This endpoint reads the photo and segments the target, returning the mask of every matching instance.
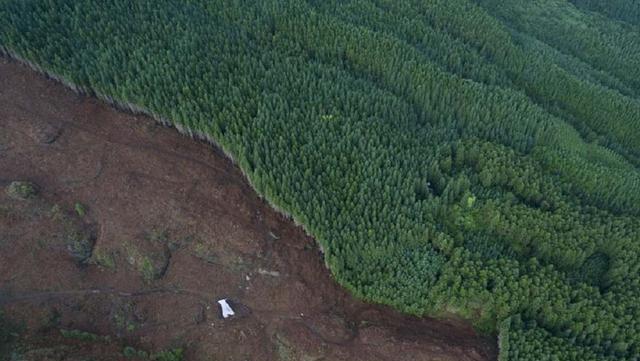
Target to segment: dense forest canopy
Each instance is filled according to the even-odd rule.
[[[332,273],[339,282],[360,297],[419,315],[457,314],[472,320],[482,329],[499,332],[500,360],[638,360],[640,356],[640,51],[640,2],[636,0],[400,0],[260,0],[150,0],[130,1],[0,0],[0,45],[3,50],[63,80],[71,86],[168,121],[189,134],[210,139],[231,154],[257,190],[276,207],[292,216],[319,240]]]

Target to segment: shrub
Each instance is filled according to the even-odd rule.
[[[10,185],[6,188],[6,192],[8,196],[14,199],[20,200],[24,200],[31,199],[36,197],[38,193],[37,187],[33,183],[25,181],[15,181],[10,183]]]

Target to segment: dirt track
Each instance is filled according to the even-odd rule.
[[[181,346],[190,360],[495,360],[495,340],[480,337],[465,323],[454,320],[417,319],[355,300],[332,281],[312,238],[268,207],[247,184],[239,170],[216,149],[177,134],[174,130],[158,126],[149,118],[121,113],[97,100],[80,96],[12,61],[0,57],[0,187],[5,188],[12,180],[27,180],[39,185],[40,196],[31,200],[15,200],[0,191],[0,305],[12,319],[25,321],[26,335],[21,338],[30,359],[77,359],[120,360],[123,344],[152,351]],[[82,330],[111,337],[110,341],[81,342],[58,336],[60,328]],[[239,315],[231,320],[222,320],[216,300],[228,297]],[[73,242],[91,245],[87,260],[68,251]]]

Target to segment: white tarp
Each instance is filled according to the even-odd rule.
[[[218,301],[218,303],[221,308],[223,318],[227,318],[236,314],[234,312],[228,303],[226,299],[222,299]]]

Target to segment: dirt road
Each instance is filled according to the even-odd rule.
[[[0,305],[10,319],[24,322],[21,354],[27,359],[69,359],[120,360],[124,345],[152,352],[178,347],[184,348],[187,360],[495,360],[495,340],[480,337],[464,321],[421,319],[401,315],[385,307],[365,304],[351,297],[331,279],[313,239],[266,205],[247,184],[239,170],[215,148],[179,135],[175,130],[158,126],[150,118],[122,113],[93,98],[76,95],[60,85],[12,61],[0,57],[0,186],[3,190],[16,180],[25,180],[37,185],[38,195],[24,200],[0,191]],[[228,298],[237,316],[222,320],[216,300]],[[90,340],[60,335],[60,329],[85,331],[106,337]]]

